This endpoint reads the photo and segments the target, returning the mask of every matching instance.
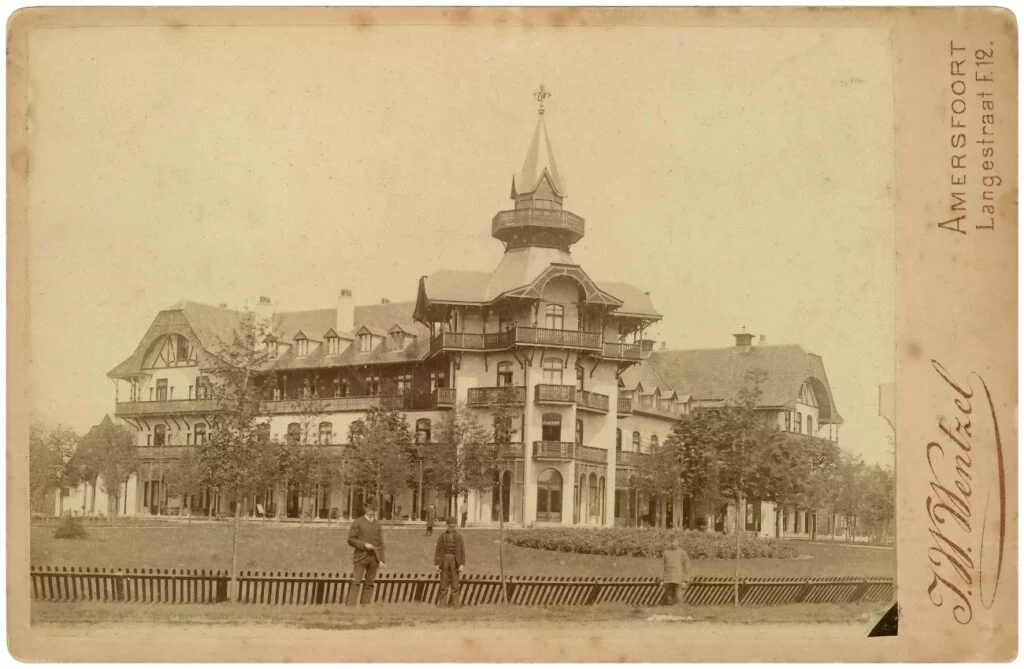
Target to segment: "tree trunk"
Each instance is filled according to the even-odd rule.
[[[736,502],[735,533],[736,531],[736,552],[734,576],[734,606],[739,607],[739,573],[741,546],[740,542],[741,534],[740,529],[741,507],[742,499],[738,496]]]
[[[63,505],[63,489],[59,482],[57,487],[58,507],[58,517],[62,518],[64,514]]]
[[[811,540],[814,541],[816,540],[816,524],[817,516],[816,512],[811,515]]]
[[[775,518],[775,538],[781,538],[781,516],[784,511],[783,505],[777,505],[776,509]]]
[[[241,508],[241,502],[236,499],[235,519],[232,537],[231,560],[231,566],[228,597],[229,601],[233,602],[236,600],[237,584],[238,540],[241,522],[241,518],[240,514]]]
[[[503,519],[504,511],[503,490],[502,477],[499,468],[498,483],[499,523],[499,578],[501,585],[502,603],[507,604],[507,597],[506,584],[503,561],[503,537],[504,523]]]

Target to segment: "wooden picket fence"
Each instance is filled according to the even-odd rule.
[[[231,578],[226,571],[197,570],[30,567],[33,598],[42,601],[110,601],[205,604],[227,601]],[[571,606],[616,603],[638,606],[654,606],[663,602],[665,595],[659,579],[651,577],[599,577],[509,576],[505,583],[507,602],[518,606]],[[741,578],[739,600],[744,607],[804,603],[832,603],[889,602],[894,596],[894,581],[889,578],[825,577],[813,578]],[[352,585],[349,573],[269,572],[241,571],[237,580],[237,602],[268,605],[345,605]],[[373,601],[385,603],[434,602],[438,596],[439,578],[437,574],[389,573],[378,575]],[[693,605],[730,605],[734,598],[734,580],[725,577],[694,577],[685,591],[684,602]],[[498,575],[467,575],[461,579],[460,600],[466,606],[502,603],[501,584]]]

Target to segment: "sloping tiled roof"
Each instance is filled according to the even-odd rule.
[[[616,282],[598,282],[602,290],[611,294],[624,302],[614,313],[629,315],[661,317],[661,315],[654,307],[649,296],[642,290],[629,284]]]
[[[335,327],[337,314],[335,309],[310,310],[289,312],[278,312],[273,319],[273,331],[281,341],[290,343],[298,332],[303,332],[308,339],[320,340],[330,328]]]
[[[354,322],[356,329],[361,325],[366,325],[372,328],[377,328],[386,332],[396,323],[402,326],[406,331],[421,334],[429,332],[427,328],[414,322],[413,315],[415,307],[415,300],[356,306],[354,314]]]
[[[427,294],[431,300],[458,303],[474,303],[486,301],[487,285],[493,275],[489,272],[454,270],[439,270],[426,277],[424,281]]]
[[[836,407],[820,356],[808,352],[799,345],[781,345],[669,351],[663,350],[652,352],[647,363],[677,392],[689,394],[697,401],[737,401],[740,391],[746,386],[748,373],[754,370],[763,370],[766,374],[761,386],[760,405],[767,407],[793,407],[804,380],[812,379],[819,403],[819,416],[822,423],[841,423],[842,419]]]
[[[637,388],[637,384],[642,385],[645,393],[653,392],[657,388],[667,391],[671,388],[670,384],[666,382],[658,372],[658,371],[647,359],[640,363],[632,366],[621,373],[620,377],[623,382],[625,388],[631,391]]]

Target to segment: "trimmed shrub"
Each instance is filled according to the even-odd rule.
[[[64,516],[61,520],[60,524],[56,528],[54,536],[59,539],[81,539],[87,537],[87,532],[78,518],[71,516]]]
[[[668,548],[672,539],[677,538],[691,559],[730,559],[735,557],[736,547],[736,537],[707,532],[641,528],[538,528],[513,531],[506,536],[506,541],[517,546],[563,552],[616,556],[658,557]],[[792,542],[762,538],[752,534],[743,534],[740,540],[741,558],[769,558],[780,559],[797,557],[797,551]]]

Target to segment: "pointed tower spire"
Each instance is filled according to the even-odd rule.
[[[552,95],[542,83],[533,96],[539,104],[536,125],[521,172],[513,175],[511,197],[515,201],[514,210],[499,213],[492,222],[492,235],[505,243],[507,250],[531,246],[556,248],[568,251],[569,247],[584,236],[584,219],[563,210],[563,201],[566,196],[564,182],[557,166],[545,122],[545,100]]]

